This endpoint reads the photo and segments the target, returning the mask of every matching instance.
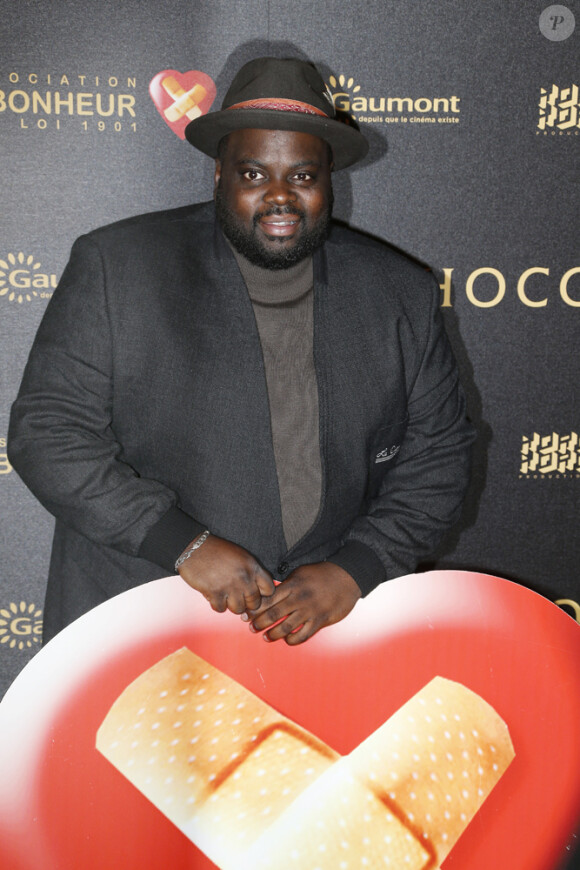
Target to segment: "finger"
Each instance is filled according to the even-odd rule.
[[[262,597],[270,597],[274,592],[276,587],[271,576],[263,569],[259,567],[256,573],[256,583]]]
[[[320,629],[314,623],[306,622],[295,631],[289,634],[285,635],[284,639],[287,644],[293,646],[303,643],[312,637]]]
[[[283,601],[270,606],[258,613],[258,615],[251,617],[251,626],[254,631],[262,631],[271,627],[275,624],[289,616],[293,612],[292,608]]]
[[[256,573],[252,579],[248,581],[246,588],[244,590],[244,600],[245,604],[244,609],[247,613],[254,611],[260,612],[264,604],[264,598],[268,598],[264,590],[269,589],[268,595],[271,595],[274,589],[274,585],[266,574],[265,578],[270,580],[270,585],[261,581],[261,574]],[[262,570],[260,567],[258,571]]]
[[[296,614],[292,614],[276,624],[264,633],[265,640],[274,641],[285,638],[302,627],[303,622]]]
[[[273,591],[269,596],[262,596],[262,602],[260,607],[250,614],[252,619],[257,615],[262,613],[274,606],[284,606],[284,614],[290,612],[290,602],[295,591],[292,585],[286,582],[275,583]]]
[[[209,602],[212,609],[217,612],[224,612],[227,608],[227,597],[223,594],[220,595],[213,593],[205,596]]]
[[[233,613],[238,614],[242,614],[246,609],[246,604],[244,596],[242,594],[228,593],[227,596],[227,609]]]
[[[252,588],[254,589],[247,589],[244,593],[244,604],[241,611],[248,611],[259,610],[262,603],[262,597],[257,587]]]
[[[275,602],[274,596],[266,597],[262,596],[260,606],[252,608],[247,608],[246,612],[242,616],[243,621],[251,621],[268,610]]]
[[[244,592],[245,606],[244,611],[259,611],[263,605],[263,599],[273,594],[275,587],[272,579],[270,575],[256,563],[254,575],[248,582],[248,587]]]

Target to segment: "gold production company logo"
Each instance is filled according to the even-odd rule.
[[[16,254],[10,253],[5,257],[0,259],[0,299],[4,299],[21,304],[36,299],[46,299],[50,298],[57,284],[56,274],[49,274],[41,270],[41,263],[32,255],[28,255],[20,252]]]
[[[8,458],[6,451],[6,437],[1,436],[0,439],[0,476],[10,474],[13,470]]]
[[[524,435],[522,438],[519,477],[529,479],[580,478],[580,440],[577,432],[561,435],[555,432],[543,436],[534,431],[531,437]]]
[[[337,77],[331,74],[327,83],[336,109],[352,116],[360,124],[419,124],[423,126],[442,124],[458,124],[460,112],[460,97],[455,95],[445,96],[409,96],[367,95],[361,92],[361,86],[355,83],[354,77],[341,74]]]
[[[31,648],[36,644],[40,644],[42,639],[42,610],[33,604],[27,604],[23,600],[18,604],[11,602],[7,607],[0,608],[0,650],[2,646],[12,649],[24,650],[26,648]]]
[[[580,127],[580,95],[578,85],[572,84],[562,88],[553,83],[550,87],[540,88],[540,98],[538,103],[539,113],[536,134],[541,135],[564,136],[579,135]]]

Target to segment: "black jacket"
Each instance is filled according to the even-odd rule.
[[[174,560],[195,534],[205,528],[250,550],[278,580],[299,564],[330,558],[351,573],[365,594],[385,579],[411,572],[457,517],[467,480],[471,434],[455,364],[440,319],[437,284],[429,273],[389,247],[338,225],[314,258],[314,351],[319,393],[322,490],[320,513],[312,529],[287,553],[284,540],[263,360],[252,306],[236,263],[216,224],[212,203],[135,217],[80,237],[39,329],[11,417],[8,457],[24,481],[57,520],[44,621],[48,636],[92,606],[139,583],[172,573]]]

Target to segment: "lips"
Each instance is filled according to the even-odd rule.
[[[276,238],[288,238],[293,236],[299,225],[303,217],[296,213],[287,213],[285,214],[271,214],[259,216],[256,222],[265,235]]]

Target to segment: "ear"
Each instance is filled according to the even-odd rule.
[[[215,162],[214,179],[214,199],[215,197],[216,191],[220,181],[221,177],[221,162],[219,158],[216,158]]]

